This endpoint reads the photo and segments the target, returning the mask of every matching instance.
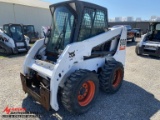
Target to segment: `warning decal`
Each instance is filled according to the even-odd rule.
[[[121,39],[120,41],[120,45],[119,50],[125,50],[126,46],[126,39]]]

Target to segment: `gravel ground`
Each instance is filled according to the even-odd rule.
[[[104,93],[101,90],[94,106],[86,113],[81,115],[73,115],[68,112],[64,109],[62,105],[60,105],[60,109],[58,112],[52,111],[48,112],[40,105],[31,98],[26,95],[22,90],[19,74],[21,70],[24,58],[24,54],[7,58],[0,57],[0,85],[2,85],[0,93],[0,114],[6,114],[2,111],[7,107],[22,107],[27,109],[27,111],[36,112],[41,113],[41,118],[36,118],[39,119],[46,120],[51,119],[55,119],[55,120],[63,118],[65,120],[86,120],[90,119],[95,120],[99,119],[100,120],[147,120],[151,119],[156,120],[160,120],[160,59],[152,58],[145,56],[138,57],[135,53],[135,44],[137,43],[128,42],[125,71],[125,75],[123,84],[120,90],[116,94],[110,95]],[[0,118],[3,119],[5,118]]]

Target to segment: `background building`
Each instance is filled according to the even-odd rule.
[[[150,21],[156,21],[157,17],[158,16],[151,16]]]
[[[158,17],[157,16],[156,21],[160,21],[160,17]]]
[[[142,21],[141,17],[137,17],[136,20],[137,21]]]
[[[109,22],[115,22],[115,19],[109,19]]]
[[[0,0],[0,26],[3,26],[3,24],[11,23],[24,24],[31,24],[35,26],[35,30],[39,32],[41,31],[41,27],[44,26],[49,26],[51,23],[51,17],[49,7],[50,3],[45,2],[38,0]]]
[[[129,22],[134,21],[134,18],[132,17],[127,17],[127,20],[125,20]]]
[[[115,22],[119,22],[123,21],[123,18],[121,17],[115,17]]]

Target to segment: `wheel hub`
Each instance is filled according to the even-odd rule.
[[[95,90],[95,86],[93,82],[92,81],[88,81],[84,83],[83,83],[80,89],[79,88],[78,97],[78,102],[81,106],[85,106],[89,104],[92,100],[94,96]]]
[[[113,87],[117,87],[120,83],[122,79],[122,70],[121,69],[117,69],[114,74],[114,78],[112,82]]]
[[[80,95],[82,95],[87,91],[84,87],[80,89]]]

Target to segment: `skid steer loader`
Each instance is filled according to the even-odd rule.
[[[93,104],[95,102],[99,89],[99,87],[107,93],[114,93],[119,90],[123,80],[126,49],[127,29],[122,26],[118,28],[112,28],[108,31],[108,26],[107,9],[103,7],[93,4],[87,2],[79,1],[67,1],[65,2],[59,3],[51,5],[50,7],[52,18],[52,24],[51,28],[48,32],[45,39],[38,40],[30,50],[27,55],[23,65],[23,69],[22,73],[20,73],[22,85],[24,92],[27,93],[42,104],[47,110],[54,109],[55,111],[59,110],[59,106],[57,98],[61,96],[61,101],[65,108],[70,112],[78,114],[86,112]]]
[[[23,25],[24,33],[25,35],[29,37],[30,41],[30,43],[32,43],[39,39],[38,34],[39,33],[35,31],[35,29],[34,25]]]
[[[7,55],[19,53],[17,52],[23,52],[28,51],[30,47],[29,44],[29,39],[28,37],[24,35],[23,30],[23,29],[22,25],[18,24],[5,24],[4,26],[3,24],[3,29],[0,30],[0,53],[3,54]]]
[[[148,55],[152,57],[160,57],[160,22],[153,22],[151,23],[150,23],[149,27],[149,31],[145,34],[143,36],[141,40],[137,45],[135,49],[136,54],[139,55]]]

